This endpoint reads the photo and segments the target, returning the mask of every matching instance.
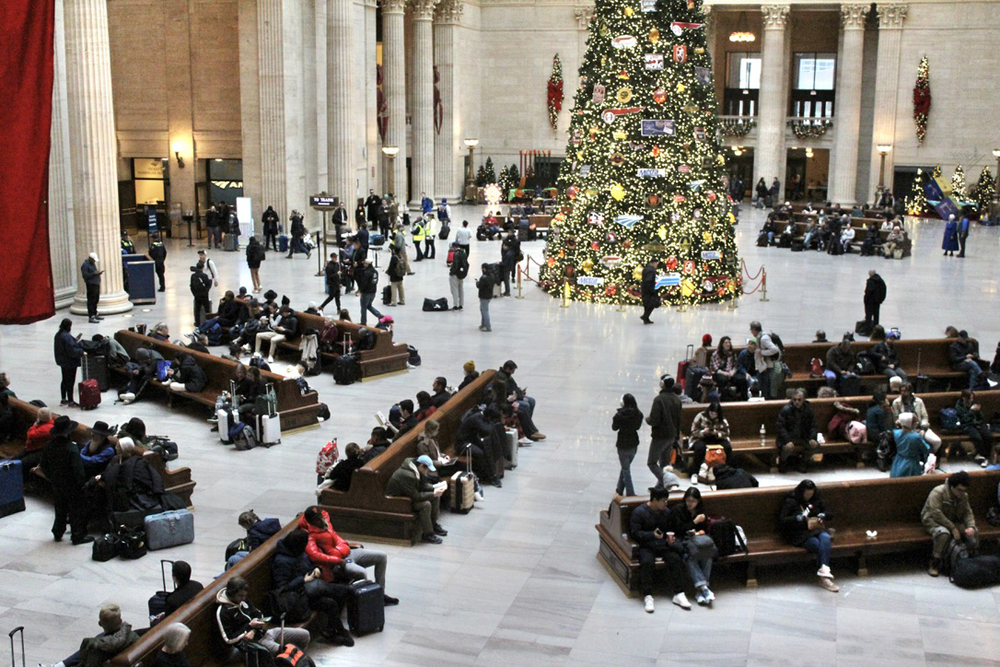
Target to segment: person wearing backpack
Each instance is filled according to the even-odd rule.
[[[453,255],[452,262],[449,268],[449,284],[453,301],[452,310],[463,310],[464,306],[464,282],[468,274],[469,268],[466,251],[456,242],[451,244],[453,251]]]
[[[815,555],[819,567],[817,574],[820,583],[826,590],[836,593],[840,588],[833,582],[834,576],[830,569],[830,559],[832,548],[831,537],[825,525],[834,517],[825,506],[818,488],[812,480],[807,479],[800,482],[795,489],[786,496],[779,511],[778,522],[779,531],[788,544],[804,548]]]
[[[781,366],[782,346],[779,339],[772,333],[764,333],[760,321],[752,321],[749,326],[751,334],[757,341],[757,349],[755,357],[755,363],[757,371],[756,378],[761,391],[761,395],[766,399],[771,398],[777,399],[783,397],[772,394],[772,389],[776,390],[780,389],[780,382],[776,383],[772,381],[777,369],[783,373]]]
[[[984,468],[989,465],[993,456],[994,439],[988,423],[982,413],[980,405],[977,401],[975,392],[970,389],[964,389],[955,405],[955,409],[958,417],[960,428],[964,429],[975,446],[977,454],[974,461]]]
[[[931,490],[921,512],[921,521],[925,529],[932,537],[932,556],[928,569],[928,574],[933,577],[939,576],[942,564],[942,560],[952,541],[967,552],[975,553],[978,547],[978,532],[968,496],[968,491],[971,481],[969,473],[965,471],[959,471],[948,476],[945,482]]]
[[[615,494],[631,496],[635,495],[630,468],[638,449],[639,443],[638,432],[643,424],[643,413],[638,409],[636,400],[632,394],[626,393],[622,397],[620,405],[612,420],[612,429],[618,433],[616,443],[616,447],[621,468]]]

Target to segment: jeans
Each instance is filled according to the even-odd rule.
[[[669,546],[659,546],[650,548],[640,547],[638,551],[641,586],[643,596],[652,595],[653,591],[653,578],[655,571],[655,562],[657,557],[663,558],[667,574],[668,583],[671,590],[671,595],[675,595],[684,591],[686,587],[684,572],[684,563],[680,554]]]
[[[890,379],[894,377],[899,377],[901,381],[905,384],[908,380],[908,375],[901,368],[897,367],[894,369],[887,368],[883,370],[883,374],[887,376]]]
[[[707,588],[709,584],[713,561],[711,558],[698,560],[689,554],[685,560],[689,575],[696,589]]]
[[[344,570],[348,580],[353,581],[367,578],[366,567],[375,567],[375,581],[385,589],[385,574],[387,563],[387,556],[384,552],[368,549],[353,549],[349,557],[350,562],[345,563]]]
[[[491,324],[489,311],[490,299],[486,299],[480,298],[481,323],[481,327],[487,330],[491,330]]]
[[[815,537],[811,537],[804,542],[802,546],[810,552],[815,554],[818,566],[829,566],[832,548],[831,539],[829,533],[825,530]]]
[[[617,495],[626,495],[631,496],[635,495],[630,468],[632,462],[637,452],[637,447],[621,448],[617,450],[621,468],[616,490]]]
[[[657,479],[657,486],[662,487],[664,483],[663,469],[669,461],[672,446],[674,444],[666,439],[654,438],[651,441],[647,461],[647,466]]]
[[[340,634],[344,632],[344,627],[341,620],[341,610],[347,595],[346,586],[326,582],[320,579],[315,579],[303,585],[308,599],[310,609],[325,614],[327,619],[326,633]]]
[[[376,296],[376,292],[360,294],[361,321],[362,326],[367,324],[367,313],[370,312],[378,319],[382,318],[382,314],[372,306]]]
[[[424,245],[425,243],[424,256],[428,259],[432,259],[436,257],[435,241],[435,237],[432,235],[428,235],[425,239]]]
[[[760,394],[765,400],[770,398],[771,373],[772,369],[769,368],[762,371],[758,371],[756,378]]]
[[[249,554],[249,551],[237,551],[226,561],[225,571],[233,567],[237,564]]]
[[[959,371],[964,371],[967,373],[969,380],[969,388],[972,389],[975,387],[976,381],[982,369],[976,361],[971,359],[967,359],[954,366],[954,370]]]
[[[454,307],[464,307],[464,280],[454,275],[449,275],[449,283]]]

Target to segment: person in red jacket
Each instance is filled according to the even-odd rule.
[[[310,560],[320,568],[323,581],[332,582],[336,580],[349,582],[367,578],[366,567],[375,566],[375,581],[385,590],[385,573],[387,562],[387,555],[383,552],[360,548],[352,550],[349,544],[341,538],[334,530],[328,513],[315,506],[309,506],[300,518],[299,527],[307,532],[309,536],[306,552]],[[384,594],[385,605],[389,606],[398,604],[399,600]]]
[[[30,478],[31,470],[39,465],[43,448],[50,439],[50,433],[55,422],[48,407],[39,408],[34,424],[28,428],[26,438],[24,450],[17,454],[15,458],[21,461],[23,479],[26,483]]]

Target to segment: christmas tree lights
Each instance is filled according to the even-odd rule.
[[[913,216],[922,216],[927,208],[928,202],[925,194],[923,190],[925,175],[923,171],[918,168],[916,177],[913,182],[910,193],[905,199],[905,206],[907,214]]]
[[[985,214],[989,209],[995,193],[995,181],[989,167],[984,167],[973,190],[972,197],[977,204],[981,213]]]
[[[718,139],[718,122],[711,62],[707,49],[701,0],[597,0],[571,115],[569,144],[559,177],[560,193],[539,282],[554,296],[563,296],[566,288],[572,300],[614,304],[639,303],[641,270],[651,260],[663,260],[667,272],[658,279],[658,291],[664,303],[689,305],[721,301],[741,292],[739,265],[725,174],[725,157]]]
[[[958,201],[963,201],[968,200],[969,196],[968,194],[965,173],[962,166],[958,165],[955,169],[951,180],[952,190],[953,190],[952,197]]]

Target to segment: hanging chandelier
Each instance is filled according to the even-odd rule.
[[[750,43],[756,40],[755,34],[749,30],[749,23],[745,12],[741,12],[737,23],[736,30],[730,33],[729,37],[729,41],[736,43]]]

